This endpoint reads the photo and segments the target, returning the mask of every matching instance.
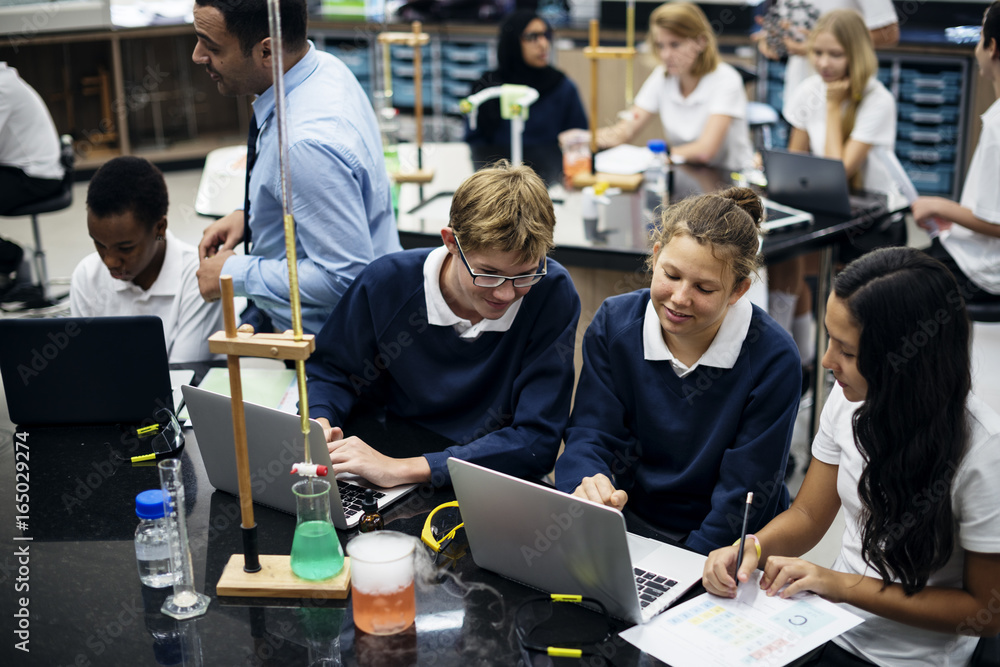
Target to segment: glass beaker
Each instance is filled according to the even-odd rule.
[[[296,498],[297,510],[297,522],[293,539],[290,562],[293,573],[301,578],[309,580],[321,580],[329,578],[339,573],[343,567],[344,561],[343,551],[331,519],[329,497],[330,483],[324,480],[308,477],[294,484],[292,488]]]
[[[364,632],[376,635],[389,635],[402,632],[412,625],[415,619],[414,561],[415,538],[395,531],[378,531],[360,535],[349,542],[347,549],[351,559],[353,613],[355,625]]]

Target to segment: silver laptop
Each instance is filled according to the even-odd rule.
[[[244,402],[247,441],[253,501],[292,514],[296,514],[296,500],[291,488],[297,478],[290,474],[292,464],[304,460],[300,416]],[[182,390],[209,480],[215,488],[239,496],[230,397],[185,385]],[[412,484],[388,488],[378,487],[357,476],[345,474],[339,476],[331,489],[331,514],[334,525],[343,530],[355,526],[363,514],[361,503],[366,488],[372,488],[380,509],[397,500],[417,486]],[[314,463],[329,463],[329,455],[321,425],[311,420],[309,443],[311,458]]]
[[[448,465],[473,558],[479,566],[549,593],[580,594],[601,600],[612,615],[634,623],[643,623],[664,610],[701,579],[706,556],[626,532],[624,516],[616,510],[450,457]]]
[[[864,215],[875,215],[888,210],[886,197],[881,195],[850,196],[845,168],[842,161],[808,154],[773,150],[762,154],[768,184],[767,191],[769,199],[785,205],[812,212],[824,213],[847,218],[854,218]]]
[[[807,226],[814,221],[813,215],[804,211],[780,204],[767,198],[762,198],[765,210],[765,219],[761,225],[764,232],[775,233]]]

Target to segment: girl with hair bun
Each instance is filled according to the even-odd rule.
[[[719,193],[689,198],[665,210],[648,263],[652,273],[651,287],[605,300],[584,336],[582,368],[564,451],[555,468],[557,488],[624,511],[631,529],[682,543],[704,554],[739,537],[747,491],[755,492],[750,526],[759,528],[788,505],[784,471],[802,382],[798,354],[790,337],[763,311],[744,298],[758,264],[759,230],[764,207],[755,193],[747,188],[731,188]]]
[[[831,340],[822,362],[838,381],[823,409],[819,430],[812,445],[813,459],[793,505],[749,539],[740,570],[735,572],[738,547],[730,546],[711,553],[704,570],[704,586],[712,594],[731,597],[756,568],[761,567],[760,589],[785,598],[809,590],[831,601],[850,605],[866,621],[827,644],[811,665],[967,665],[979,637],[1000,632],[1000,615],[993,612],[1000,570],[1000,417],[970,393],[970,326],[958,283],[944,265],[918,250],[900,247],[876,250],[851,263],[838,276],[828,300],[826,324]],[[798,558],[823,538],[842,506],[847,520],[837,561],[828,569]]]

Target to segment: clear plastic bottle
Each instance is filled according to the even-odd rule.
[[[140,522],[135,531],[135,548],[139,575],[142,583],[153,588],[162,588],[174,585],[176,576],[172,568],[168,520],[164,516],[163,492],[159,488],[142,492],[136,496],[135,506]]]
[[[362,506],[364,513],[358,524],[358,529],[360,533],[366,533],[384,529],[384,520],[379,512],[377,502],[372,489],[366,489],[364,497],[362,501]]]
[[[648,226],[658,224],[663,205],[668,202],[669,195],[668,188],[668,162],[666,152],[666,143],[661,139],[655,139],[647,141],[647,146],[652,154],[652,159],[650,164],[644,172],[642,201],[643,217]]]

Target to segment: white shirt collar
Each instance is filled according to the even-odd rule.
[[[484,318],[474,325],[469,321],[455,314],[448,305],[440,288],[440,278],[444,263],[449,253],[446,246],[440,246],[429,253],[424,263],[423,270],[426,307],[429,324],[439,326],[452,326],[462,339],[475,340],[485,331],[508,331],[512,325],[523,300],[519,299],[512,304],[500,319],[493,320]]]
[[[144,290],[130,280],[113,280],[112,285],[114,290],[118,292],[130,291],[137,296],[139,300],[144,300],[154,296],[173,296],[177,293],[184,265],[182,243],[167,229],[165,235],[166,249],[162,266],[156,279],[149,289]]]
[[[691,367],[687,367],[675,357],[663,339],[661,325],[651,298],[647,303],[643,325],[643,337],[644,359],[648,361],[669,361],[672,367],[679,377],[684,377],[692,372],[700,365],[729,369],[735,365],[748,332],[752,316],[752,305],[745,295],[730,307],[716,335],[708,349]]]

